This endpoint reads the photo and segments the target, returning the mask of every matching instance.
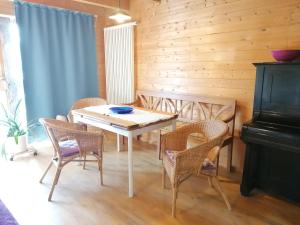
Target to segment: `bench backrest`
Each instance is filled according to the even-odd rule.
[[[236,103],[235,99],[212,96],[191,95],[181,94],[175,94],[164,92],[147,91],[141,90],[137,90],[137,105],[147,109],[167,112],[178,113],[178,121],[189,122],[195,122],[200,120],[211,119],[219,119],[224,121],[228,123],[234,121],[236,110]]]

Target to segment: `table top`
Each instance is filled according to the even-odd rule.
[[[124,129],[129,130],[137,129],[141,127],[149,126],[155,124],[175,119],[179,116],[177,114],[157,111],[149,110],[143,108],[137,107],[131,107],[135,109],[129,114],[116,114],[106,111],[111,107],[116,105],[102,105],[100,106],[96,106],[79,109],[73,110],[72,111],[73,116],[79,116],[84,118],[89,119],[106,124]],[[147,116],[151,117],[151,120],[149,120],[149,123],[141,123],[140,118],[143,113]],[[152,118],[158,117],[156,121]]]

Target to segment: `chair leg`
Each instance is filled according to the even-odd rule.
[[[218,191],[221,195],[223,199],[224,200],[227,207],[230,212],[231,210],[231,206],[227,198],[227,197],[223,191],[221,187],[217,178],[215,177],[212,178],[215,182],[214,181],[215,185],[214,185]]]
[[[100,174],[100,183],[102,187],[103,185],[103,172],[101,167]]]
[[[208,178],[209,187],[213,188],[212,179],[209,175]]]
[[[55,186],[57,185],[58,181],[61,171],[62,168],[58,167],[55,175],[54,180],[52,185],[51,190],[48,197],[48,201],[51,201]]]
[[[98,159],[98,167],[100,174],[100,183],[102,187],[103,185],[103,179],[102,164],[102,159]]]
[[[85,169],[86,161],[86,153],[84,153],[83,165],[83,169]]]
[[[53,163],[52,159],[48,166],[41,178],[39,182],[42,183],[43,180],[49,170],[53,164]]]
[[[220,154],[218,154],[216,162],[216,176],[218,176],[219,170],[219,158]]]
[[[229,174],[232,170],[231,171],[232,161],[232,155],[233,147],[233,143],[232,143],[228,145],[227,158],[227,171]]]
[[[172,217],[175,217],[176,215],[176,204],[177,194],[178,188],[177,187],[173,187],[172,190],[173,190],[173,194],[172,207]]]
[[[162,158],[161,153],[161,133],[159,129],[157,136],[157,152],[159,160],[163,159]]]
[[[103,137],[104,140],[108,139],[107,134],[106,136],[105,132],[102,131]]]
[[[165,178],[166,172],[164,167],[162,167],[162,188],[165,189]]]

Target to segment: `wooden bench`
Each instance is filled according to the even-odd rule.
[[[227,169],[229,173],[231,171],[232,159],[232,154],[234,135],[234,130],[236,110],[236,101],[235,99],[212,96],[191,95],[181,94],[175,94],[164,92],[149,91],[143,90],[138,90],[136,93],[137,99],[132,105],[140,107],[147,109],[160,111],[173,113],[177,113],[178,117],[177,121],[179,126],[183,123],[189,123],[196,122],[200,120],[211,119],[217,119],[221,120],[225,122],[229,125],[229,132],[223,144],[223,147],[228,146],[227,163]],[[159,149],[158,149],[160,157],[160,144],[158,144]]]

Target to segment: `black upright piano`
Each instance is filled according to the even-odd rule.
[[[300,63],[256,63],[256,78],[253,117],[251,121],[242,125],[241,138],[246,144],[246,150],[242,181],[240,191],[243,196],[249,196],[255,187],[267,193],[285,198],[296,202],[300,202]]]

